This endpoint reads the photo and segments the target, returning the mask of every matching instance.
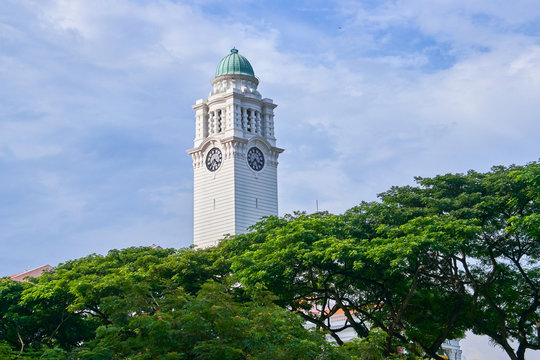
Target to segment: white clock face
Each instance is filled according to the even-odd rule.
[[[208,153],[206,159],[206,165],[208,170],[213,172],[217,170],[221,166],[222,160],[222,154],[219,148],[213,147]]]
[[[261,150],[256,147],[251,147],[253,148],[250,148],[247,154],[247,160],[249,165],[253,170],[258,171],[262,170],[264,166],[264,156]]]

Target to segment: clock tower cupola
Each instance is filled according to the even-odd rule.
[[[244,232],[263,217],[278,214],[277,187],[277,176],[278,156],[284,150],[277,147],[274,132],[274,109],[277,105],[270,99],[262,97],[257,88],[259,81],[255,76],[252,66],[246,58],[238,53],[234,47],[229,54],[221,60],[217,68],[208,99],[197,100],[193,107],[195,111],[195,132],[194,147],[187,151],[193,158],[194,178],[194,245],[198,248],[213,246],[226,234],[236,234]]]

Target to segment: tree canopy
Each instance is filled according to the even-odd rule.
[[[130,248],[110,251],[106,256],[93,255],[62,264],[53,271],[29,282],[0,281],[0,352],[5,358],[25,356],[29,358],[54,359],[259,359],[339,359],[341,350],[325,341],[324,334],[306,329],[298,316],[272,303],[273,295],[262,290],[248,295],[232,282],[226,262],[219,258],[217,249],[196,250],[190,249],[175,250],[171,249]]]
[[[135,248],[110,251],[106,256],[94,255],[64,263],[39,278],[22,283],[0,280],[0,358],[85,359],[345,359],[442,358],[438,352],[445,340],[463,337],[467,330],[488,336],[514,360],[523,360],[527,351],[540,350],[540,321],[539,298],[540,272],[540,163],[534,162],[523,166],[495,167],[485,173],[450,174],[416,179],[416,186],[394,187],[379,195],[380,201],[361,204],[337,216],[326,212],[312,214],[298,213],[281,217],[270,217],[253,226],[248,233],[227,237],[216,247],[202,250]],[[359,338],[345,344],[343,334],[352,329]],[[334,322],[338,315],[346,321]]]
[[[380,202],[362,203],[341,215],[300,213],[282,218],[270,218],[254,226],[251,232],[233,238],[223,244],[225,251],[233,256],[232,270],[246,287],[262,284],[279,297],[279,304],[300,314],[304,319],[329,332],[341,344],[340,332],[350,326],[361,337],[367,337],[370,329],[376,327],[386,334],[385,354],[392,354],[399,345],[418,355],[427,354],[437,359],[437,351],[444,340],[463,336],[467,329],[486,335],[503,348],[511,359],[524,359],[526,349],[538,350],[540,329],[539,293],[540,209],[540,165],[535,162],[524,166],[496,167],[486,173],[449,174],[428,178],[416,178],[417,186],[394,187],[380,195]],[[330,326],[330,317],[338,312],[344,312],[348,321],[340,328]],[[517,342],[517,349],[510,345]]]

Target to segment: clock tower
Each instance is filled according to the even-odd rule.
[[[257,90],[258,82],[250,62],[233,48],[229,54],[221,60],[217,68],[208,99],[197,100],[194,106],[196,122],[194,147],[187,151],[193,158],[194,178],[194,244],[197,249],[216,245],[227,234],[238,234],[246,231],[248,227],[259,221],[262,216],[278,215],[277,188],[277,176],[278,156],[284,150],[276,146],[276,139],[274,135],[274,116],[273,109],[277,106],[271,99],[263,98]]]

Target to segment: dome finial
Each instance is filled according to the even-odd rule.
[[[238,53],[238,50],[233,46],[232,50],[231,48],[231,53]]]

